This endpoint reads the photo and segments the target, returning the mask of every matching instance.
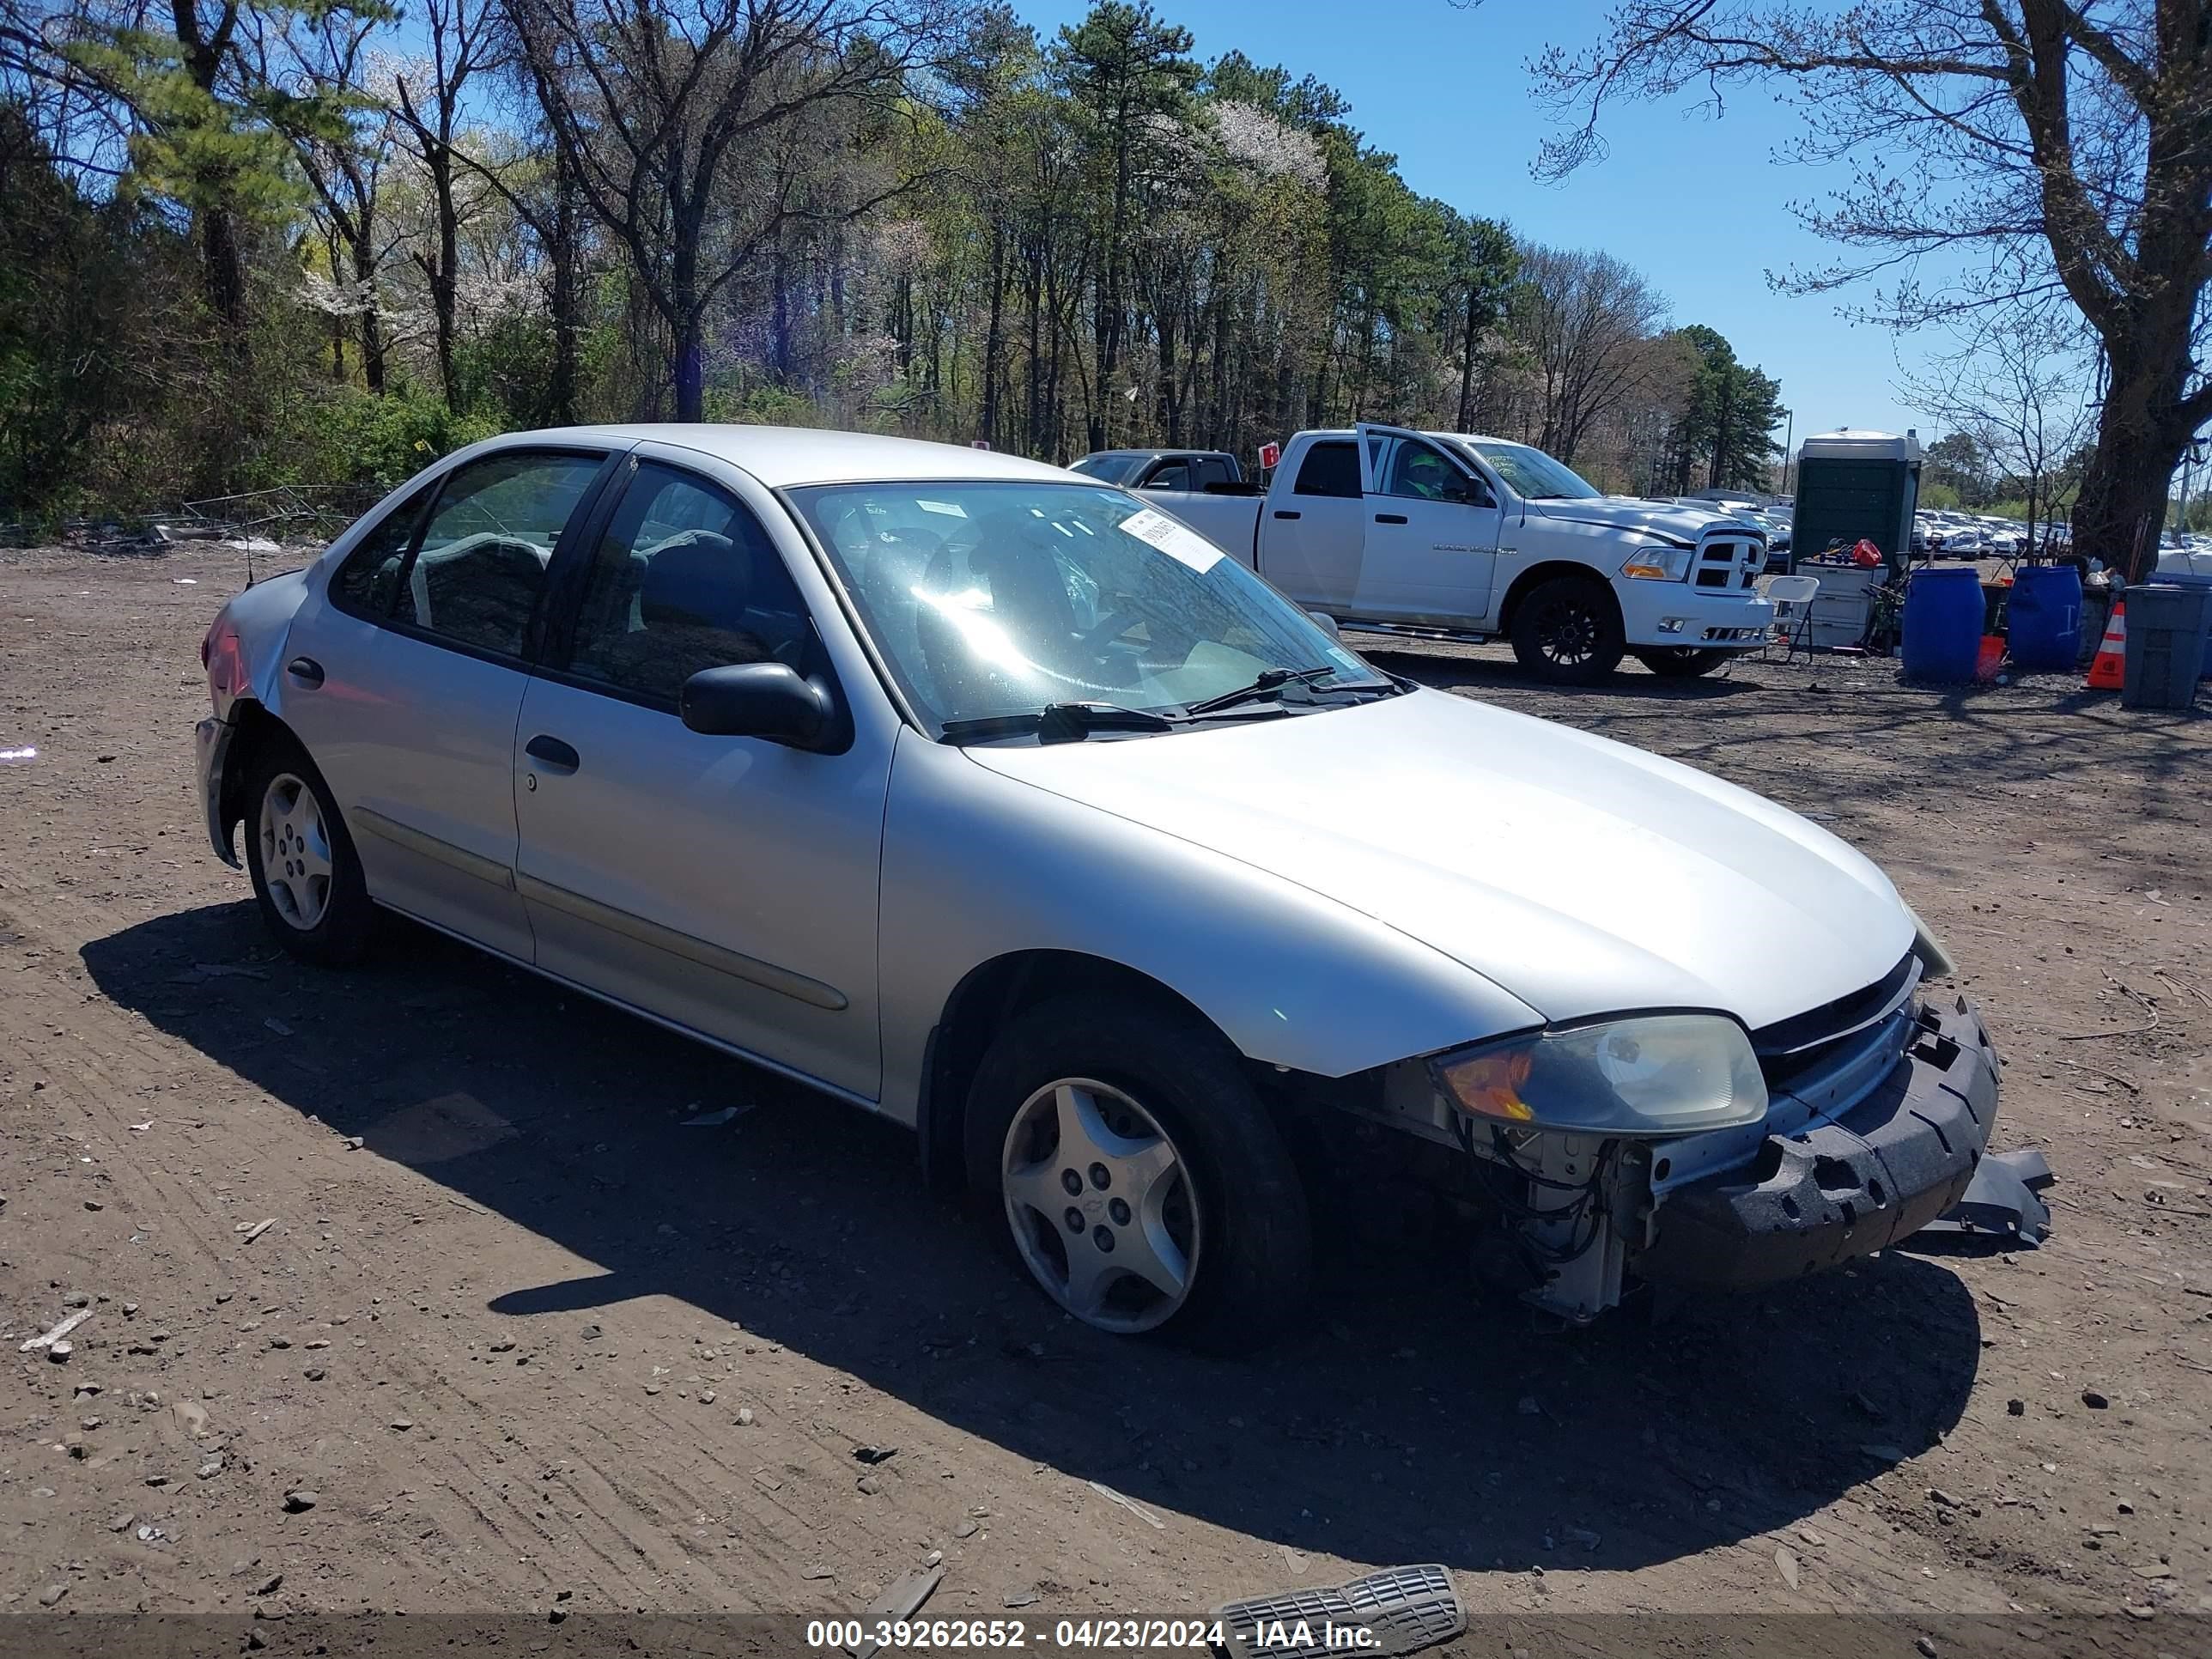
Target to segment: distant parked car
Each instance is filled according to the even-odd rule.
[[[434,463],[301,569],[254,585],[222,607],[202,646],[214,712],[197,730],[200,799],[216,851],[246,868],[267,930],[309,964],[358,958],[382,906],[916,1130],[926,1165],[985,1194],[1004,1243],[1061,1310],[1101,1331],[1194,1330],[1232,1348],[1314,1322],[1304,1285],[1319,1200],[1432,1216],[1434,1260],[1468,1259],[1555,1317],[1590,1320],[1641,1283],[1711,1287],[1778,1282],[1883,1249],[1954,1204],[1974,1173],[1998,1108],[1999,1066],[1979,1016],[1957,991],[1923,992],[1951,963],[1879,867],[1827,830],[1701,770],[1379,671],[1275,588],[1142,496],[1006,455],[854,434],[696,424],[514,433]],[[1511,507],[1511,536],[1579,525],[1594,558],[1672,559],[1676,614],[1768,617],[1753,595],[1686,579],[1708,543],[1684,510],[1607,502],[1529,451],[1508,475],[1560,492]],[[1740,574],[1741,528],[1711,568]]]
[[[1183,450],[1113,450],[1091,453],[1072,463],[1069,470],[1127,489],[1208,492],[1242,486],[1246,483],[1237,458],[1225,452]]]

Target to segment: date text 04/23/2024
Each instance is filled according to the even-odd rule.
[[[1046,1627],[1018,1619],[883,1620],[809,1620],[805,1633],[809,1648],[880,1651],[1017,1650],[1097,1653],[1176,1650],[1244,1655],[1311,1652],[1365,1652],[1380,1648],[1380,1639],[1368,1626],[1331,1620],[1273,1619],[1232,1626],[1219,1620],[1062,1619]]]

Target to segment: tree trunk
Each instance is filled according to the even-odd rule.
[[[227,331],[234,337],[243,332],[246,319],[246,283],[243,256],[234,215],[225,207],[207,210],[201,217],[206,291],[210,307]]]
[[[2154,568],[2171,480],[2191,434],[2176,414],[2190,361],[2186,349],[2157,356],[2112,354],[2106,396],[2100,410],[2096,444],[2082,479],[2073,517],[2075,553],[2099,558],[2131,583],[2142,581]]]
[[[359,322],[364,381],[368,392],[381,396],[386,389],[386,354],[379,308],[374,246],[365,221],[361,236],[350,246],[356,284],[361,305]]]
[[[553,270],[550,301],[554,348],[552,368],[546,396],[550,419],[556,424],[574,424],[576,418],[576,392],[578,382],[577,277],[578,245],[574,190],[564,152],[556,151],[556,199],[550,257]]]
[[[999,442],[999,418],[1003,335],[1002,322],[1005,282],[1006,234],[1003,221],[994,221],[989,268],[989,295],[982,368],[982,381],[978,436],[995,447]]]
[[[451,151],[440,148],[431,166],[437,221],[438,245],[435,266],[428,274],[434,314],[436,353],[442,392],[448,409],[458,413],[462,404],[454,359],[457,326],[458,209],[454,197]]]

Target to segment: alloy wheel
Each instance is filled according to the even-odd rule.
[[[1182,1157],[1158,1121],[1129,1093],[1091,1079],[1066,1079],[1036,1090],[1015,1114],[1003,1145],[1001,1186],[1006,1213],[1021,1258],[1038,1281],[1066,1310],[1097,1329],[1127,1334],[1156,1328],[1183,1306],[1194,1280],[1203,1241],[1194,1185]]]
[[[313,790],[295,774],[280,773],[271,780],[262,800],[258,830],[262,871],[272,906],[289,927],[308,933],[320,923],[330,906],[335,867],[330,836]]]
[[[1595,657],[1601,628],[1597,614],[1586,604],[1572,599],[1559,599],[1547,605],[1537,620],[1536,640],[1545,658],[1563,667],[1577,667]]]

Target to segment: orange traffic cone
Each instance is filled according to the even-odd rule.
[[[2124,678],[2124,599],[2115,603],[2099,649],[2092,663],[2085,682],[2085,689],[2115,690],[2123,690]]]

